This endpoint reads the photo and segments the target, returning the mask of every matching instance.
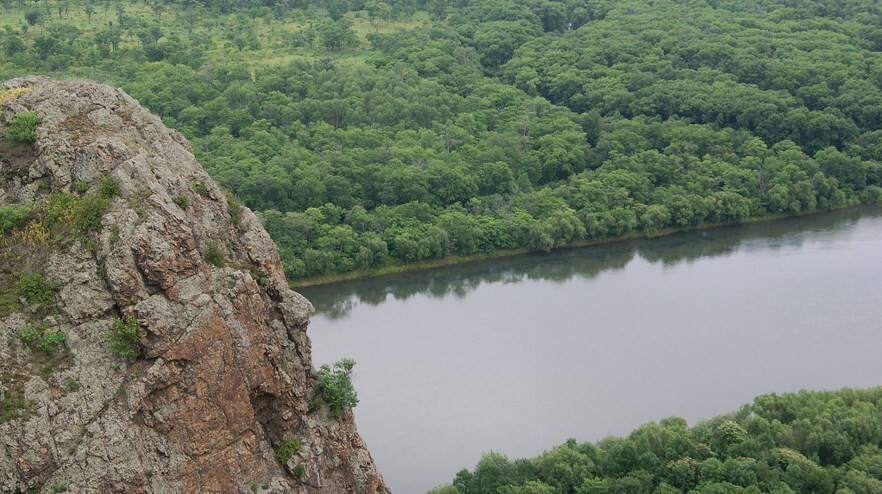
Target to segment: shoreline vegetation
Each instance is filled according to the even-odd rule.
[[[438,259],[391,265],[382,267],[293,280],[288,285],[293,289],[305,288],[380,277],[397,274],[424,271],[447,266],[454,266],[535,253],[548,253],[557,251],[582,248],[599,245],[607,245],[634,240],[659,238],[678,234],[744,225],[778,221],[810,216],[827,214],[833,212],[882,204],[882,200],[839,207],[821,211],[817,210],[800,214],[772,214],[739,221],[700,224],[694,227],[668,227],[652,234],[639,232],[603,239],[577,241],[547,250],[526,248],[505,250],[492,253],[482,253],[470,255],[453,255]]]
[[[808,391],[762,394],[736,411],[701,421],[689,428],[684,418],[672,417],[641,425],[624,437],[607,437],[595,443],[580,443],[572,439],[533,458],[513,460],[498,452],[485,452],[473,469],[458,472],[452,482],[430,490],[427,494],[553,494],[557,493],[598,494],[622,493],[689,494],[866,494],[882,492],[882,431],[879,424],[882,387],[855,389],[846,387],[835,391]]]

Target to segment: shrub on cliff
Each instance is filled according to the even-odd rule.
[[[358,399],[351,380],[352,369],[356,362],[351,359],[342,359],[332,366],[322,365],[318,372],[318,381],[315,388],[329,405],[332,417],[341,417],[344,408],[352,408],[357,405]]]
[[[12,141],[26,143],[33,143],[36,139],[36,130],[40,122],[40,120],[36,113],[32,112],[23,112],[16,115],[10,122],[9,127],[6,132],[5,137]]]
[[[123,318],[115,318],[111,330],[108,335],[111,342],[111,351],[116,354],[126,358],[135,357],[140,353],[140,337],[138,333],[138,321],[132,316],[127,316]]]

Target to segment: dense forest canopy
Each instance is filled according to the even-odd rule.
[[[641,426],[625,438],[610,437],[595,443],[581,443],[571,440],[532,459],[511,460],[499,453],[485,453],[473,470],[461,470],[451,484],[433,489],[430,494],[832,494],[878,494],[882,487],[882,387],[868,390],[845,389],[834,392],[809,392],[763,395],[734,413],[714,418],[688,428],[685,420],[674,417]]]
[[[119,85],[189,138],[206,170],[259,214],[280,249],[289,277],[303,278],[418,261],[512,249],[551,249],[562,245],[782,214],[797,214],[880,200],[882,189],[882,10],[875,0],[831,1],[470,0],[215,0],[198,1],[0,0],[0,78],[35,73],[96,79]]]

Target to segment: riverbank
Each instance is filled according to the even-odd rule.
[[[882,272],[882,204],[793,218],[529,256],[520,256],[426,271],[302,289],[317,309],[307,329],[316,366],[348,357],[357,360],[358,427],[392,492],[421,493],[454,477],[464,467],[473,466],[488,448],[515,458],[535,456],[570,437],[590,443],[611,435],[625,437],[640,425],[663,417],[680,416],[691,425],[735,409],[762,393],[879,386],[882,307],[875,295]],[[435,447],[425,448],[424,437],[445,437]],[[548,406],[559,401],[566,396],[566,406]]]
[[[732,226],[777,221],[788,219],[829,213],[835,211],[874,205],[882,203],[861,203],[827,210],[817,210],[801,214],[777,214],[754,217],[738,222],[734,221],[715,223],[703,223],[690,227],[669,227],[653,233],[635,232],[619,236],[588,240],[581,240],[556,247],[548,251],[528,248],[501,250],[490,253],[480,253],[469,255],[452,255],[441,258],[409,263],[397,263],[375,268],[312,277],[295,280],[289,283],[292,289],[316,286],[401,273],[418,271],[483,261],[533,253],[548,252],[621,242],[638,239],[647,239],[663,237],[676,234],[720,228]]]

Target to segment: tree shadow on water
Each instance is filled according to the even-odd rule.
[[[728,226],[655,238],[624,241],[579,248],[564,249],[545,254],[527,254],[440,268],[305,288],[300,291],[314,304],[318,314],[331,319],[347,318],[354,307],[361,303],[376,306],[389,299],[404,300],[421,295],[433,298],[453,297],[462,298],[483,284],[510,284],[532,281],[563,283],[575,278],[593,278],[603,273],[622,270],[637,257],[651,263],[672,267],[706,258],[728,256],[740,252],[757,252],[801,247],[806,242],[838,242],[861,220],[882,220],[882,206],[849,209],[821,214],[746,225]]]

